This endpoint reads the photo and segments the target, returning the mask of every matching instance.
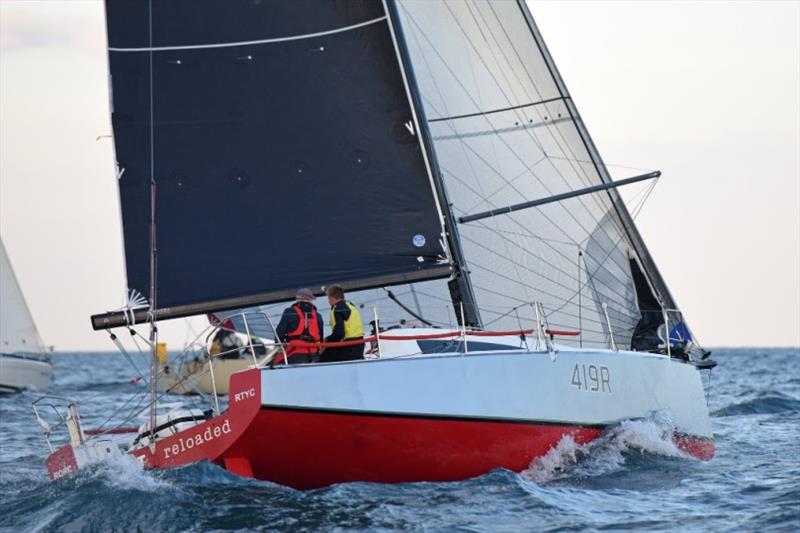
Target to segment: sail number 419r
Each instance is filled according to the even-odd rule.
[[[580,390],[596,392],[602,392],[611,393],[610,380],[610,370],[604,366],[600,366],[581,364],[575,364],[572,375],[571,384],[575,386]]]

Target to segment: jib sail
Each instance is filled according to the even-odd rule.
[[[457,218],[608,183],[611,179],[523,1],[496,2],[480,0],[455,1],[400,2],[400,14],[445,188]],[[530,301],[543,302],[549,325],[562,329],[579,329],[583,334],[573,342],[588,346],[608,346],[611,333],[619,346],[658,349],[659,339],[654,329],[664,324],[664,313],[676,307],[627,210],[615,188],[536,207],[472,221],[462,220],[458,228],[483,327],[518,328],[520,313],[530,321]],[[679,315],[669,321],[677,327]]]

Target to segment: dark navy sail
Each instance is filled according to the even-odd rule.
[[[112,118],[117,159],[129,287],[147,295],[150,281],[149,264],[150,175],[157,181],[158,315],[163,318],[293,298],[295,288],[340,282],[348,288],[364,288],[446,276],[450,273],[442,238],[442,220],[383,4],[376,0],[323,1],[179,0],[144,1],[106,0],[112,86]]]

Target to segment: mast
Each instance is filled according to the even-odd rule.
[[[531,14],[527,7],[525,0],[517,0],[518,5],[525,18],[534,40],[545,62],[580,136],[583,143],[600,178],[606,183],[613,182],[604,163],[569,94],[563,80]],[[608,189],[607,193],[629,239],[633,247],[643,264],[645,273],[656,290],[657,295],[663,307],[673,310],[676,306],[673,299],[627,209],[616,190]]]
[[[157,269],[156,221],[156,184],[155,175],[151,179],[151,206],[150,235],[150,288],[149,292],[150,302],[150,311],[149,315],[150,329],[149,339],[151,350],[151,354],[149,366],[149,383],[150,405],[149,413],[150,427],[150,440],[153,441],[156,424],[156,412],[157,350],[158,344],[157,319],[155,314],[157,293],[156,277]]]
[[[459,238],[456,219],[449,201],[431,139],[431,136],[414,73],[412,64],[397,10],[396,0],[384,0],[388,23],[392,34],[411,101],[412,111],[418,118],[417,125],[420,142],[425,153],[438,202],[442,212],[445,237],[449,249],[454,270],[453,276],[448,284],[451,299],[459,325],[480,328],[482,323],[464,254]]]
[[[150,285],[149,289],[150,311],[149,315],[150,329],[149,342],[150,340],[151,354],[149,368],[149,379],[150,407],[149,412],[150,434],[150,442],[152,446],[156,429],[156,398],[157,358],[157,329],[156,316],[154,312],[157,308],[157,247],[156,214],[156,197],[157,189],[155,173],[154,136],[154,84],[153,53],[151,49],[148,54],[149,58],[149,119],[150,177],[150,251]],[[152,0],[148,4],[148,33],[149,47],[153,46],[153,12]]]

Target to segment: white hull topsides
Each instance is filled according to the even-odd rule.
[[[44,390],[52,380],[52,364],[47,360],[16,355],[0,354],[0,393],[12,393],[25,389]]]
[[[514,421],[589,427],[600,427],[661,412],[668,414],[677,433],[705,439],[713,438],[700,372],[692,365],[661,355],[638,352],[568,348],[556,352],[517,350],[407,356],[336,364],[289,366],[262,371],[261,400],[265,407],[360,414],[381,414],[474,420]]]

